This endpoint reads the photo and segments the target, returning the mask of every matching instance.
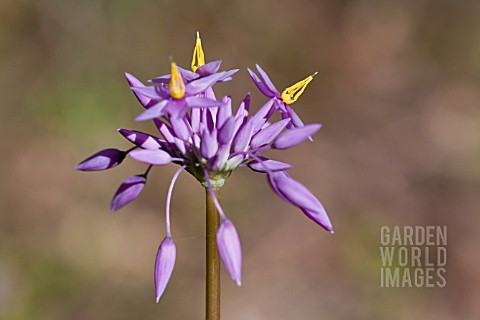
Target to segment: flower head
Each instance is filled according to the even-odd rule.
[[[288,203],[299,208],[304,214],[327,230],[332,232],[332,225],[321,203],[304,185],[290,177],[287,171],[291,165],[266,156],[263,151],[288,149],[303,142],[320,129],[320,124],[304,125],[289,105],[296,101],[313,78],[314,74],[279,93],[266,73],[257,65],[259,76],[248,70],[259,90],[270,99],[254,113],[250,107],[250,94],[247,94],[237,109],[233,110],[231,98],[226,96],[219,100],[215,98],[213,87],[216,83],[229,79],[237,70],[218,72],[220,61],[206,63],[198,33],[190,71],[181,68],[171,62],[171,74],[152,79],[153,86],[146,86],[130,74],[126,74],[130,87],[139,101],[146,110],[137,117],[136,121],[153,120],[161,137],[138,131],[125,129],[117,130],[134,146],[126,151],[111,149],[103,150],[84,161],[76,168],[80,170],[100,170],[112,168],[120,163],[127,154],[133,159],[147,165],[146,171],[142,174],[132,176],[123,182],[112,200],[112,210],[117,210],[135,199],[144,188],[151,168],[172,163],[179,166],[168,188],[166,207],[166,237],[158,250],[155,273],[156,297],[158,301],[166,286],[174,266],[176,250],[171,236],[170,223],[170,203],[174,185],[180,173],[186,171],[192,175],[209,191],[221,218],[221,222],[216,237],[221,258],[231,277],[237,284],[241,285],[242,254],[238,234],[232,222],[228,219],[215,196],[214,190],[222,187],[228,177],[239,167],[247,167],[256,172],[267,175],[267,179],[274,192]],[[278,111],[280,118],[273,117]]]

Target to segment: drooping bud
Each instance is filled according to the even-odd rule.
[[[96,171],[109,169],[114,167],[120,164],[124,159],[126,155],[126,152],[117,149],[111,148],[110,149],[106,149],[98,152],[86,159],[76,166],[76,170],[85,171]]]
[[[231,277],[236,283],[239,286],[241,286],[242,258],[241,247],[239,238],[236,230],[232,222],[227,219],[223,219],[221,222],[216,235],[217,243],[218,248],[220,256],[225,266]]]
[[[171,237],[167,236],[162,242],[159,247],[158,252],[156,258],[154,276],[156,295],[156,302],[158,303],[168,283],[174,268],[176,257],[176,248],[174,243]]]
[[[176,62],[172,62],[171,65],[171,77],[169,85],[170,91],[171,96],[175,99],[181,99],[184,97],[185,93],[185,85],[182,77],[180,73],[177,68]]]
[[[146,181],[146,175],[135,175],[128,178],[124,181],[122,183],[116,192],[112,200],[111,205],[111,210],[115,212],[138,197],[145,185]]]
[[[324,208],[320,202],[304,185],[282,173],[269,174],[270,181],[275,192],[285,200],[290,203],[299,208],[311,219],[320,225],[328,231],[333,232],[332,225]]]
[[[296,101],[297,101],[300,96],[304,91],[307,86],[313,79],[313,78],[317,73],[316,71],[315,73],[302,80],[287,88],[282,92],[281,97],[283,102],[287,104],[291,104]]]
[[[205,65],[205,60],[204,53],[202,48],[201,41],[199,34],[199,32],[197,32],[197,36],[195,48],[194,48],[191,66],[192,71],[195,72],[200,66]]]

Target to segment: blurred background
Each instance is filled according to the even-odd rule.
[[[133,123],[133,118],[143,110],[123,79],[125,70],[144,80],[169,72],[169,56],[185,67],[189,67],[196,32],[200,30],[207,61],[223,59],[222,69],[241,68],[233,82],[217,85],[217,94],[231,94],[236,106],[248,90],[252,92],[252,109],[260,107],[267,99],[258,94],[245,69],[258,63],[268,72],[280,90],[316,71],[320,72],[297,103],[292,105],[306,123],[320,122],[324,125],[312,143],[305,143],[276,157],[295,166],[289,172],[317,195],[329,213],[336,232],[332,236],[273,194],[263,176],[243,168],[235,172],[222,190],[222,207],[236,225],[242,241],[244,257],[243,287],[237,288],[222,267],[222,319],[480,319],[479,215],[480,201],[480,2],[472,0],[380,1],[226,1],[204,0],[193,2],[140,0],[136,1],[0,0],[0,129],[1,143],[0,226],[0,320],[61,319],[203,319],[204,310],[204,191],[194,178],[184,173],[173,192],[172,220],[177,252],[176,268],[160,304],[154,304],[153,267],[156,251],[164,235],[164,205],[168,184],[175,170],[174,165],[155,169],[139,199],[115,214],[109,211],[110,200],[119,184],[128,176],[144,172],[144,167],[128,159],[121,166],[106,172],[83,173],[73,170],[76,164],[96,151],[109,147],[126,148],[130,145],[115,130],[120,127],[155,132],[152,123]],[[448,229],[447,287],[443,288],[380,288],[380,228],[384,225],[446,225]]]

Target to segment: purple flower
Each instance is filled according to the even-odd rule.
[[[196,79],[186,84],[176,64],[172,61],[171,66],[172,74],[168,85],[162,83],[158,86],[144,86],[142,85],[131,87],[135,94],[144,101],[150,98],[150,103],[155,102],[155,104],[147,109],[136,118],[136,121],[143,121],[158,118],[164,115],[174,116],[180,118],[184,117],[187,113],[188,108],[206,108],[223,106],[222,102],[201,95],[218,81],[228,76],[226,72],[216,73],[206,77]]]
[[[317,72],[311,75],[287,88],[281,93],[276,88],[265,71],[258,65],[256,66],[259,76],[247,67],[247,69],[253,81],[262,94],[269,98],[273,101],[276,110],[279,111],[283,119],[289,119],[292,121],[287,128],[297,127],[295,128],[303,127],[303,123],[296,113],[289,105],[296,102],[307,86],[313,79]]]
[[[158,130],[158,136],[138,131],[123,129],[118,130],[133,146],[128,150],[106,149],[79,163],[78,170],[102,170],[116,166],[129,154],[131,158],[148,166],[144,174],[131,176],[121,184],[112,201],[112,210],[117,210],[135,199],[143,189],[148,175],[152,167],[166,165],[172,163],[179,166],[169,185],[166,203],[166,237],[159,248],[155,268],[156,302],[164,292],[174,267],[176,251],[171,235],[170,220],[170,204],[174,185],[181,172],[186,171],[198,180],[201,185],[209,191],[221,219],[216,238],[221,259],[232,279],[241,286],[242,256],[240,241],[232,221],[226,216],[213,190],[221,188],[229,176],[239,167],[248,167],[253,171],[266,175],[271,188],[281,199],[298,208],[308,217],[327,230],[333,232],[332,225],[322,204],[304,185],[290,177],[287,171],[292,165],[266,156],[263,152],[269,150],[276,152],[296,146],[317,132],[322,127],[318,124],[304,125],[289,105],[297,100],[313,77],[312,75],[279,93],[265,72],[257,65],[258,76],[249,69],[250,75],[261,92],[270,99],[255,112],[250,109],[250,93],[245,97],[236,110],[232,110],[232,100],[226,96],[217,101],[213,88],[216,83],[228,80],[237,70],[218,72],[221,61],[206,63],[199,36],[197,37],[190,71],[177,67],[175,63],[171,63],[171,74],[152,79],[153,86],[147,86],[131,75],[127,74],[128,83],[142,106],[146,109],[136,120],[153,120]],[[278,112],[281,117],[272,117]]]

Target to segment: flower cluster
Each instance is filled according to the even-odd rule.
[[[171,73],[149,80],[152,85],[147,86],[127,72],[126,77],[131,89],[145,110],[137,116],[136,121],[153,120],[161,137],[133,130],[119,129],[119,133],[134,145],[130,150],[105,149],[86,159],[77,166],[77,170],[90,171],[110,169],[120,164],[128,154],[133,159],[149,165],[144,173],[127,178],[120,186],[114,195],[111,205],[113,211],[118,210],[136,198],[145,186],[151,167],[173,163],[179,166],[169,186],[166,203],[166,236],[159,248],[155,266],[155,282],[157,303],[165,289],[174,267],[176,252],[170,229],[170,204],[173,187],[178,176],[184,170],[193,175],[210,193],[221,219],[217,234],[217,244],[221,259],[233,280],[241,286],[241,247],[237,232],[232,222],[227,218],[215,196],[214,190],[222,187],[226,179],[240,166],[245,166],[254,171],[265,174],[272,189],[280,198],[297,207],[308,217],[332,233],[331,223],[321,203],[305,186],[291,177],[287,172],[291,165],[265,156],[262,152],[272,149],[281,150],[290,148],[310,138],[322,126],[318,124],[304,125],[290,105],[298,99],[315,74],[287,88],[280,94],[266,73],[257,65],[258,75],[248,68],[251,77],[257,87],[269,100],[255,112],[251,112],[249,93],[243,100],[237,109],[233,110],[231,100],[227,95],[218,101],[212,88],[216,83],[229,81],[238,70],[220,71],[221,61],[206,62],[198,33],[190,71],[171,63]],[[276,112],[281,116],[274,120]]]

